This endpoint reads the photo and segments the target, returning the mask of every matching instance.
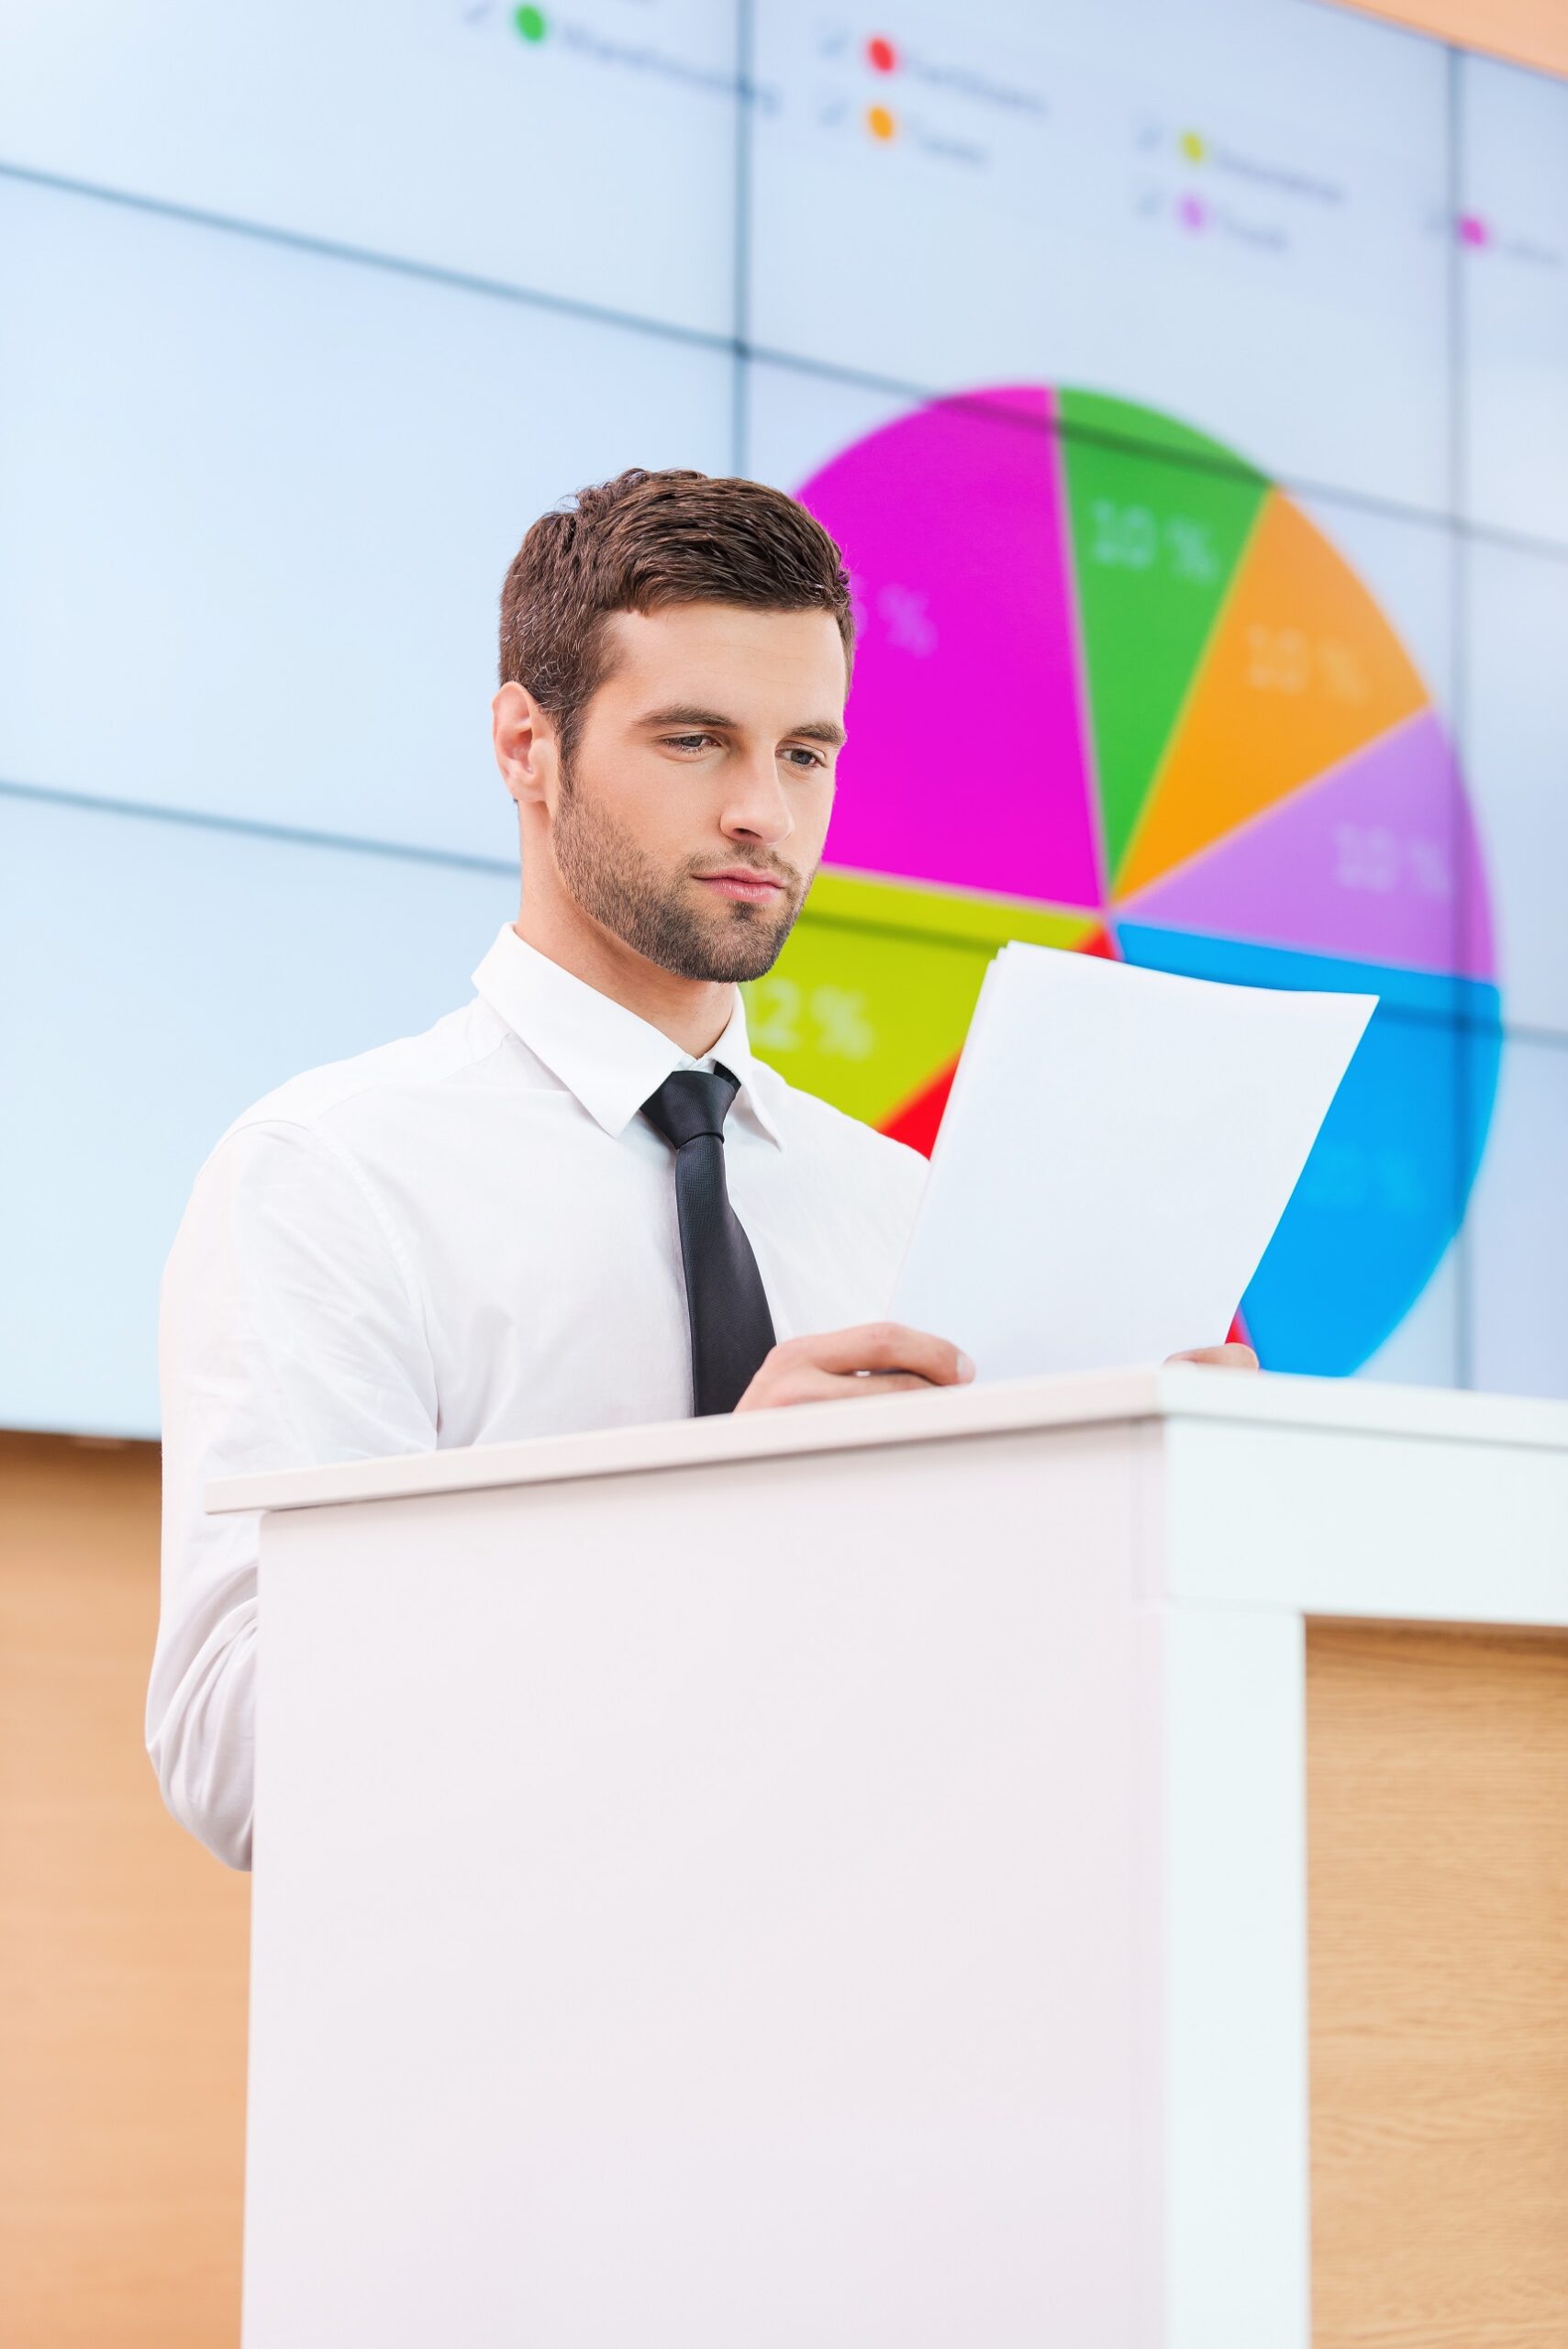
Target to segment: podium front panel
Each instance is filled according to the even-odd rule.
[[[262,1575],[246,2349],[462,2342],[466,2349],[796,2349],[1126,2344],[1156,2337],[1160,2184],[1160,1617],[1137,1588],[1142,1475],[1154,1433],[1105,1428],[1035,1432],[297,1512],[267,1520]]]

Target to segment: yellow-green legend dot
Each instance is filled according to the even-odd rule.
[[[548,29],[548,20],[542,9],[534,6],[522,6],[516,8],[514,20],[518,33],[528,41],[537,42],[544,39]]]

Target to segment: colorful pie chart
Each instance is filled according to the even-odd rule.
[[[1154,411],[1086,392],[1015,386],[925,403],[842,451],[799,489],[846,551],[862,628],[828,862],[780,965],[751,991],[755,1041],[794,1080],[929,1151],[987,960],[1010,937],[1236,984],[1376,992],[1381,1006],[1241,1309],[1248,1332],[1271,1367],[1334,1374],[1356,1369],[1392,1334],[1426,1286],[1460,1224],[1485,1139],[1499,1065],[1500,1007],[1488,892],[1473,817],[1445,722],[1397,633],[1355,572],[1297,501],[1219,444]],[[1093,1148],[1093,1137],[1062,1132],[1063,1148]]]

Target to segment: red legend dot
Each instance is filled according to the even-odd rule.
[[[866,43],[867,59],[873,69],[881,72],[890,72],[896,69],[897,53],[892,42],[885,37],[872,37]]]

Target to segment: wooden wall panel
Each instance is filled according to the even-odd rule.
[[[1307,1687],[1312,2047],[1311,2052],[1315,2349],[1556,2349],[1568,2341],[1568,1637],[1322,1623],[1309,1627]]]
[[[249,1881],[210,1859],[165,1813],[142,1744],[142,1703],[157,1613],[158,1466],[152,1445],[91,1446],[56,1438],[0,1435],[0,2342],[24,2349],[223,2349],[238,2341]]]

